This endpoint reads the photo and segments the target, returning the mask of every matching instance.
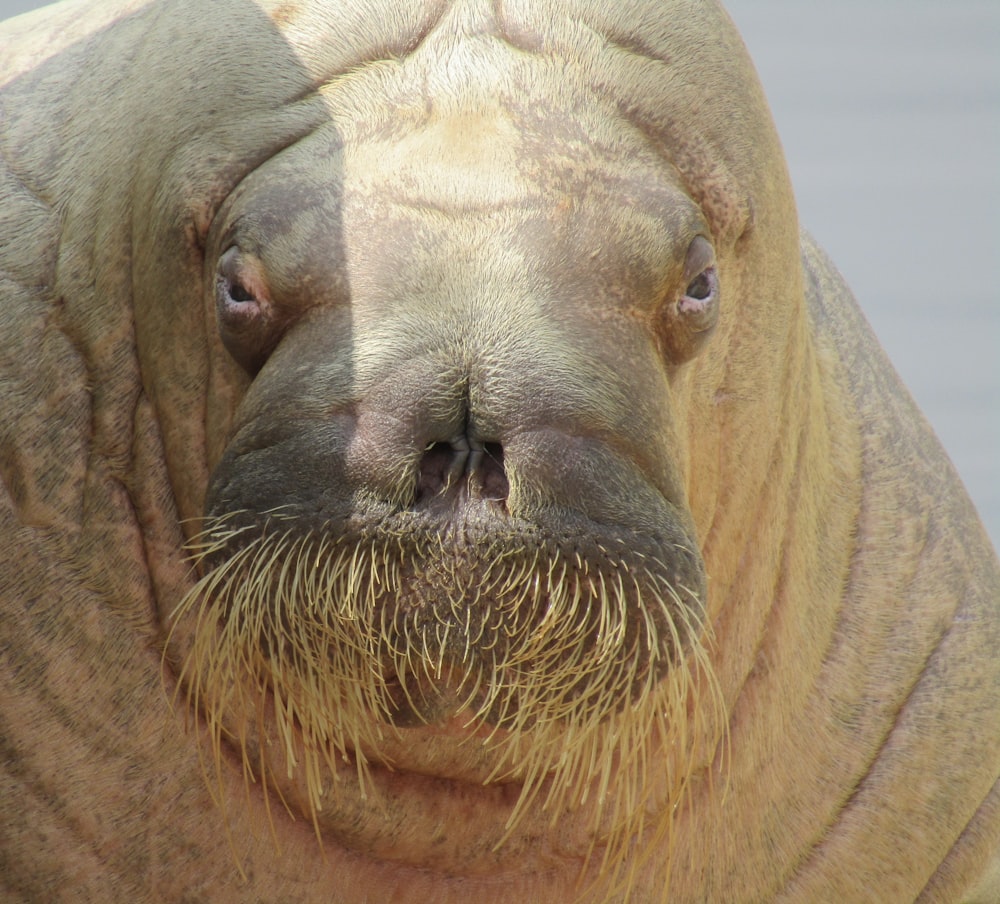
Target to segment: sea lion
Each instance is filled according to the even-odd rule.
[[[3,877],[9,900],[392,902],[996,901],[1000,868],[1000,578],[994,554],[948,460],[896,379],[830,262],[798,229],[791,190],[761,92],[733,26],[711,3],[182,2],[77,3],[18,22],[2,90],[1,334]]]

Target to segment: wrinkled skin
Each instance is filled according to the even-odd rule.
[[[614,901],[670,902],[965,901],[1000,900],[1000,574],[995,556],[951,465],[895,376],[831,264],[798,228],[784,165],[755,76],[729,20],[712,4],[598,3],[217,2],[79,3],[7,24],[0,77],[0,738],[3,742],[0,888],[8,901]],[[344,777],[342,795],[312,814],[279,757],[269,764],[272,793],[245,779],[240,738],[228,736],[218,765],[183,673],[192,627],[174,615],[200,573],[186,551],[206,515],[234,515],[256,527],[281,506],[295,530],[345,536],[423,529],[443,538],[440,554],[383,605],[431,614],[450,588],[432,576],[446,559],[473,584],[501,543],[569,544],[596,570],[604,547],[659,561],[661,584],[689,588],[666,617],[688,626],[645,674],[665,682],[703,649],[715,695],[692,683],[692,708],[715,701],[684,739],[661,734],[612,769],[640,770],[647,818],[628,850],[627,881],[587,851],[615,802],[590,793],[558,815],[530,809],[498,846],[516,784],[492,781],[493,753],[466,740],[502,717],[459,718],[454,676],[485,653],[445,651],[441,682],[423,681],[423,711],[376,713],[401,725],[372,756],[374,799]],[[681,794],[666,787],[669,750],[691,747]],[[265,705],[260,734],[266,749],[276,733]]]

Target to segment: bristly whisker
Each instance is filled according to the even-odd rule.
[[[509,838],[533,807],[557,815],[599,800],[592,831],[605,839],[604,858],[620,853],[643,826],[651,789],[643,779],[651,741],[661,745],[669,795],[681,796],[697,761],[719,740],[718,696],[707,653],[701,599],[652,551],[630,558],[622,544],[594,542],[586,555],[579,542],[563,544],[506,536],[457,551],[438,536],[372,531],[351,538],[320,526],[306,530],[276,511],[263,529],[252,530],[233,515],[208,524],[189,544],[204,573],[173,615],[174,626],[189,625],[179,680],[191,707],[201,713],[218,776],[224,744],[241,751],[245,780],[277,791],[287,779],[302,784],[306,814],[319,829],[319,814],[351,772],[364,793],[376,793],[370,781],[387,733],[437,718],[440,705],[479,733],[494,763],[484,781],[517,781],[521,790],[506,819],[504,838]],[[267,722],[280,753],[274,761],[257,736]]]

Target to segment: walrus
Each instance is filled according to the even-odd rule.
[[[697,2],[303,2],[82,0],[6,24],[0,112],[0,389],[3,885],[6,901],[560,902],[1000,901],[1000,571],[983,529],[948,460],[886,361],[835,268],[798,225],[791,188],[760,86],[732,24],[717,5]]]

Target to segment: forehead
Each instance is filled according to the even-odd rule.
[[[379,193],[388,184],[397,203],[447,210],[457,215],[483,208],[535,206],[564,202],[569,196],[580,203],[589,195],[617,196],[628,205],[648,208],[650,214],[673,206],[680,187],[668,161],[656,155],[646,139],[626,122],[616,120],[617,131],[609,141],[607,121],[592,132],[572,107],[559,108],[547,100],[545,109],[527,110],[528,102],[513,105],[473,98],[463,103],[461,99],[449,99],[449,104],[432,104],[420,117],[394,122],[391,128],[344,148],[344,175],[354,191]]]
[[[414,61],[413,70],[399,72],[395,79],[378,78],[378,88],[362,103],[356,98],[334,121],[351,120],[343,126],[343,212],[345,225],[363,229],[366,221],[374,222],[379,237],[404,234],[409,230],[446,233],[453,240],[482,242],[501,234],[534,240],[580,242],[588,235],[605,246],[621,243],[664,256],[658,240],[697,229],[700,212],[684,191],[671,164],[642,131],[596,94],[554,72],[551,59],[519,56],[507,44],[488,38],[462,40],[450,53]],[[460,220],[462,231],[451,228]],[[378,106],[383,115],[370,114]]]
[[[414,0],[409,4],[372,0],[339,7],[335,15],[323,4],[282,4],[271,14],[313,81],[311,93],[323,98],[342,147],[355,150],[353,178],[373,177],[379,157],[384,162],[380,177],[408,162],[410,153],[423,152],[419,176],[435,188],[433,202],[453,191],[456,202],[469,179],[454,180],[461,156],[493,165],[497,180],[481,181],[473,195],[504,191],[503,174],[512,175],[511,157],[517,149],[505,136],[502,112],[512,120],[521,143],[519,189],[539,182],[526,177],[522,164],[534,162],[566,185],[573,171],[592,184],[594,172],[584,153],[597,150],[613,157],[622,176],[629,162],[659,156],[660,174],[698,204],[713,236],[729,242],[767,211],[751,199],[763,184],[772,189],[782,175],[765,108],[742,45],[724,12],[710,0],[623,0],[618,4],[587,0]],[[567,165],[557,166],[560,147]],[[444,163],[435,174],[431,161]],[[544,146],[529,147],[534,137]]]
[[[628,205],[664,205],[681,181],[666,155],[621,108],[620,98],[594,88],[594,69],[554,53],[525,53],[493,29],[468,31],[439,27],[414,53],[393,62],[380,61],[332,81],[322,89],[343,148],[343,173],[353,191],[381,196],[387,184],[397,203],[462,212],[483,207],[560,203],[568,193],[580,199],[592,191],[621,194]]]
[[[451,93],[411,95],[392,118],[369,117],[345,125],[347,110],[276,163],[280,176],[268,165],[254,182],[268,186],[261,195],[253,191],[239,207],[261,226],[259,247],[272,271],[288,270],[287,282],[328,271],[348,279],[354,299],[397,298],[403,285],[407,296],[471,298],[506,291],[583,293],[619,297],[654,296],[679,263],[694,235],[709,233],[702,211],[681,186],[672,167],[640,130],[585,96],[562,93],[556,98],[532,96],[529,79],[507,79],[505,90],[491,93],[471,80]],[[350,115],[372,110],[370,104],[351,106]]]
[[[441,26],[406,56],[364,63],[318,86],[330,114],[327,125],[265,166],[244,188],[256,186],[237,207],[255,221],[268,209],[270,226],[261,223],[265,246],[278,230],[306,243],[314,266],[318,247],[331,254],[331,266],[349,256],[355,278],[372,269],[381,278],[391,271],[400,275],[427,260],[410,257],[407,247],[432,245],[445,255],[469,257],[502,241],[508,243],[506,257],[542,255],[547,266],[564,257],[583,267],[581,256],[618,270],[659,272],[695,234],[712,232],[707,214],[692,197],[665,144],[644,127],[642,117],[631,115],[620,91],[599,82],[607,60],[588,59],[586,46],[572,59],[560,53],[524,52],[492,28],[466,29]],[[343,234],[338,248],[328,248],[332,226]]]

